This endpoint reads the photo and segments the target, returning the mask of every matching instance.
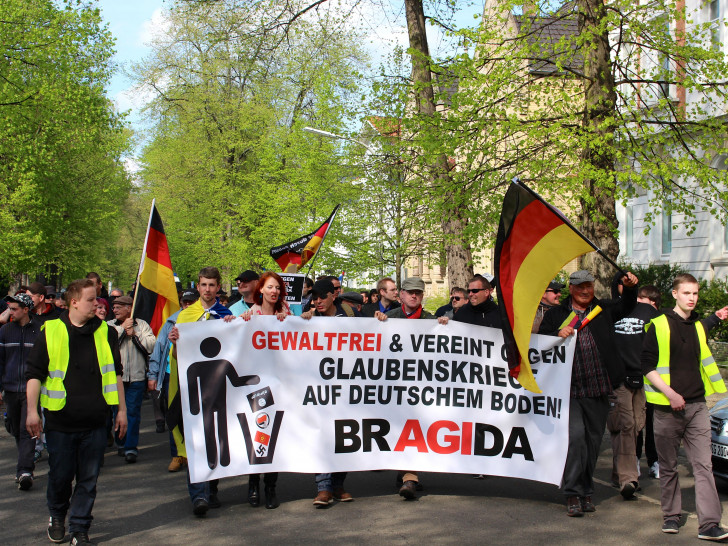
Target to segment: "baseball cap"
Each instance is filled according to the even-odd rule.
[[[330,293],[334,294],[335,290],[332,282],[327,279],[322,279],[315,282],[311,292],[312,292],[312,297],[320,297],[324,298]]]
[[[248,282],[260,279],[259,276],[255,271],[249,270],[245,270],[234,280],[238,280],[242,282]]]
[[[200,298],[199,297],[199,292],[195,289],[187,289],[182,293],[181,300],[186,301],[195,301]]]
[[[6,296],[3,301],[10,302],[14,302],[19,304],[29,309],[33,307],[33,303],[32,299],[29,295],[20,293],[14,296]]]
[[[565,286],[564,284],[554,281],[553,281],[549,283],[548,288],[549,289],[555,291],[562,291]]]

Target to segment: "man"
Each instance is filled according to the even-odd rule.
[[[351,291],[343,293],[340,298],[342,305],[346,305],[352,309],[355,313],[354,316],[361,316],[361,309],[364,302],[362,297],[360,293]]]
[[[376,311],[383,313],[401,306],[396,300],[398,291],[395,283],[391,278],[386,277],[379,280],[377,284],[378,301],[374,301],[362,307],[362,315],[365,317],[374,317]]]
[[[450,298],[447,304],[441,306],[436,310],[435,315],[436,317],[445,316],[445,314],[453,310],[452,299],[456,289],[455,287],[450,290]]]
[[[550,282],[541,299],[533,322],[532,333],[538,333],[540,325],[546,312],[559,304],[562,291],[565,285],[554,281]]]
[[[306,277],[304,281],[304,285],[302,294],[301,309],[306,309],[310,305],[311,295],[311,291],[313,287],[314,283],[310,277]]]
[[[0,403],[4,400],[7,414],[18,452],[16,468],[16,480],[19,490],[28,490],[33,486],[34,458],[36,441],[28,433],[25,426],[27,405],[25,372],[27,357],[40,331],[40,322],[30,311],[34,303],[27,294],[5,297],[12,316],[12,321],[0,328]]]
[[[395,319],[435,319],[435,316],[422,308],[422,303],[424,295],[425,283],[420,277],[409,277],[402,282],[400,293],[401,303],[401,307],[392,309],[386,313],[375,311],[375,318],[381,321],[385,321],[390,318]],[[402,483],[398,493],[406,500],[415,499],[419,484],[418,474],[413,471],[400,472]],[[447,323],[446,318],[442,322]],[[399,484],[399,475],[397,482]]]
[[[56,298],[53,303],[56,308],[61,311],[61,312],[67,308],[65,300],[65,292],[63,291],[58,291],[57,295],[56,293]]]
[[[133,319],[131,315],[133,301],[131,297],[122,295],[116,298],[113,306],[114,320],[109,320],[108,324],[116,329],[119,340],[119,346],[123,370],[122,381],[123,379],[127,413],[128,427],[123,447],[119,447],[118,452],[120,456],[124,456],[127,463],[136,463],[138,455],[138,445],[142,403],[147,384],[146,377],[147,359],[155,344],[155,337],[150,325],[141,319]]]
[[[676,302],[675,308],[652,320],[644,341],[642,356],[642,370],[645,375],[645,393],[649,402],[655,404],[654,419],[654,433],[660,468],[661,504],[663,519],[662,532],[671,534],[678,533],[681,514],[681,494],[677,470],[679,449],[682,442],[692,467],[695,483],[695,501],[698,515],[699,539],[724,542],[728,534],[720,525],[722,511],[712,472],[710,420],[705,397],[714,393],[726,393],[724,381],[707,345],[706,338],[709,331],[728,317],[728,305],[701,321],[695,310],[698,299],[699,285],[697,279],[688,273],[674,279],[672,295]]]
[[[627,501],[635,498],[634,494],[639,488],[639,458],[635,466],[638,437],[645,424],[646,411],[641,362],[642,345],[645,334],[645,327],[654,318],[660,314],[653,305],[640,302],[639,294],[633,310],[625,317],[615,323],[616,347],[620,357],[620,366],[615,374],[618,379],[618,384],[612,383],[613,393],[610,397],[607,427],[610,432],[613,454],[612,482],[618,486],[622,497]],[[615,279],[612,292],[613,297],[620,297],[623,289],[619,280]],[[641,288],[639,293],[657,291],[655,287],[646,286]]]
[[[46,301],[46,288],[41,282],[35,282],[30,284],[26,292],[27,295],[31,297],[33,304],[33,308],[31,312],[35,315],[37,319],[41,324],[45,322],[59,317],[61,312],[55,308],[55,306]]]
[[[176,323],[185,323],[219,319],[232,314],[230,310],[219,303],[216,296],[221,284],[221,276],[219,270],[215,267],[205,267],[198,273],[198,288],[200,297],[198,301],[188,306],[179,313]],[[168,338],[172,344],[172,355],[170,361],[170,374],[169,409],[167,421],[174,434],[178,456],[186,457],[186,452],[182,430],[181,403],[179,399],[179,390],[177,366],[177,341],[179,337],[179,331],[175,325],[169,331]],[[218,495],[218,480],[213,480],[209,482],[191,483],[187,472],[188,491],[192,502],[194,515],[201,517],[205,515],[209,508],[219,508],[221,504]]]
[[[483,326],[497,328],[501,328],[501,319],[498,305],[492,300],[491,296],[493,289],[489,281],[484,277],[480,275],[476,275],[468,282],[468,303],[462,306],[457,313],[452,317],[454,321]]]
[[[89,543],[88,532],[92,519],[91,513],[96,495],[96,484],[106,444],[106,423],[111,406],[119,405],[114,427],[120,438],[125,435],[127,423],[117,331],[95,316],[96,290],[90,278],[71,282],[66,292],[68,311],[59,318],[46,322],[27,359],[27,412],[26,427],[31,437],[38,437],[44,430],[37,410],[39,399],[45,415],[45,430],[49,459],[47,498],[50,520],[47,531],[50,541],[57,543],[64,542],[66,513],[70,510],[69,525],[72,545]]]
[[[245,270],[235,279],[239,294],[232,299],[231,298],[229,308],[233,315],[238,316],[245,312],[254,305],[253,295],[259,276],[257,273],[251,270]]]
[[[447,317],[448,319],[452,319],[457,312],[461,308],[468,303],[467,291],[464,288],[456,287],[451,291],[451,296],[450,303],[451,309],[445,312],[443,316]]]
[[[169,333],[174,326],[181,311],[188,307],[199,299],[199,292],[194,289],[188,289],[182,292],[181,301],[181,309],[176,312],[168,318],[160,331],[149,361],[149,370],[147,374],[148,383],[147,387],[150,392],[156,393],[165,414],[168,406],[169,379],[170,369],[170,355],[171,343],[168,337]],[[168,472],[178,472],[187,465],[187,459],[178,455],[173,433],[170,427],[169,432],[170,451],[172,459],[168,467]]]
[[[593,476],[609,408],[609,396],[612,391],[611,384],[618,384],[618,374],[621,366],[620,357],[614,349],[617,343],[613,324],[630,313],[636,304],[637,279],[631,272],[622,278],[624,289],[622,298],[615,300],[599,300],[594,297],[594,277],[584,269],[571,274],[569,281],[569,298],[546,313],[538,333],[566,338],[572,335],[577,335],[571,378],[568,448],[562,483],[567,507],[567,516],[577,517],[596,510],[592,497],[594,488]],[[583,323],[587,316],[598,307],[602,310],[587,323]]]
[[[345,317],[349,316],[341,306],[336,301],[334,284],[328,279],[324,278],[315,282],[312,291],[312,308],[302,313],[301,318],[308,320],[314,317]],[[335,499],[341,502],[349,502],[353,500],[353,496],[344,489],[344,483],[347,473],[341,472],[317,474],[315,478],[318,492],[313,502],[316,507],[325,507],[331,504]]]
[[[111,290],[109,297],[109,301],[112,309],[113,309],[113,305],[115,300],[120,297],[124,296],[124,292],[120,289],[119,288],[115,288]]]
[[[363,290],[361,291],[360,292],[360,296],[361,294],[363,304],[369,303],[369,295],[368,291],[364,290]]]

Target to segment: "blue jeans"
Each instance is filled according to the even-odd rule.
[[[141,418],[141,407],[147,384],[146,381],[137,381],[133,382],[124,382],[125,397],[127,409],[127,414],[128,426],[126,436],[124,440],[124,452],[138,454],[138,449],[139,433]],[[116,441],[120,444],[118,437]]]
[[[201,498],[209,502],[211,494],[218,494],[218,486],[219,480],[214,480],[206,482],[192,483],[190,481],[189,467],[187,470],[186,476],[187,480],[188,490],[192,503]]]
[[[105,426],[87,431],[74,433],[65,433],[51,430],[46,432],[46,438],[49,460],[47,503],[50,516],[64,520],[70,506],[69,529],[71,533],[88,530],[93,518],[91,514],[96,496],[96,485],[101,461],[105,452],[107,434]],[[72,486],[75,478],[75,487]]]
[[[169,378],[169,374],[165,374],[163,384],[160,393],[160,403],[164,405],[165,409],[165,414],[168,407]],[[178,456],[177,447],[174,438],[172,430],[168,428],[169,439],[171,456],[174,457]]]
[[[316,474],[315,478],[318,492],[325,491],[333,492],[336,489],[343,488],[344,481],[347,475],[347,472],[338,472],[334,473],[328,473]]]

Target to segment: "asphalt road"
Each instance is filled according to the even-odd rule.
[[[278,488],[281,505],[276,511],[250,507],[246,500],[247,480],[246,476],[220,481],[221,509],[211,510],[205,518],[193,517],[183,473],[168,473],[169,453],[167,434],[156,434],[150,402],[145,401],[138,463],[128,464],[109,448],[99,480],[90,539],[103,544],[302,544],[323,543],[380,544],[384,543],[417,544],[518,543],[559,544],[695,544],[698,530],[693,491],[693,479],[683,457],[680,473],[683,496],[684,525],[678,535],[664,535],[660,530],[659,483],[647,476],[646,462],[642,459],[642,490],[637,500],[625,501],[609,483],[611,472],[611,448],[605,435],[597,468],[596,512],[581,518],[567,518],[562,496],[554,486],[529,481],[494,477],[479,481],[468,475],[420,473],[425,489],[417,501],[405,501],[396,494],[394,471],[350,473],[345,486],[355,497],[354,503],[336,503],[325,509],[315,509],[312,503],[316,490],[313,475],[280,474]],[[28,492],[18,491],[14,482],[16,453],[14,441],[0,426],[0,544],[50,544],[45,533],[48,517],[45,501],[48,465],[45,457],[36,467],[34,487]],[[720,483],[719,490],[724,508],[728,500],[728,485]]]

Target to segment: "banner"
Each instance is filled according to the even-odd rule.
[[[306,276],[302,274],[281,273],[280,276],[285,283],[286,291],[284,298],[289,305],[301,303],[304,285]]]
[[[249,321],[213,321],[179,324],[178,360],[185,438],[191,480],[195,482],[250,473],[281,472],[313,473],[386,469],[510,476],[557,484],[561,481],[567,451],[570,379],[573,355],[573,339],[533,335],[528,357],[544,394],[527,392],[509,374],[501,330],[451,322],[443,326],[432,320],[389,320],[382,322],[367,318],[286,318],[282,323],[274,317],[255,316]]]

